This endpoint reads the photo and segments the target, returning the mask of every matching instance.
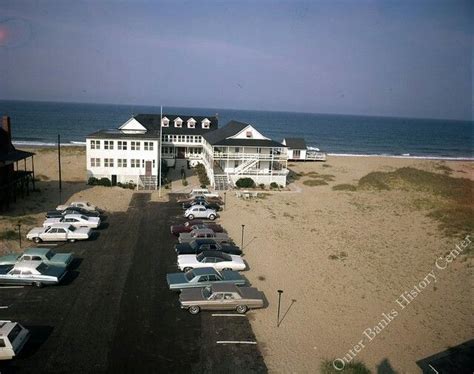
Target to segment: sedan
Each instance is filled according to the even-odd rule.
[[[89,211],[85,209],[77,207],[69,207],[65,210],[60,211],[58,210],[48,211],[46,214],[46,218],[59,218],[67,214],[80,214],[89,217],[99,217],[100,213],[96,211]]]
[[[236,271],[245,270],[246,266],[244,262],[240,256],[227,254],[220,251],[205,251],[197,255],[178,255],[178,268],[182,271],[186,272],[195,268],[211,267],[219,271],[224,270],[232,270]]]
[[[85,240],[89,238],[91,234],[91,229],[86,227],[77,228],[69,224],[58,223],[46,228],[42,227],[33,228],[27,235],[27,239],[32,240],[37,243],[44,241],[68,241],[73,242],[77,240]]]
[[[185,273],[175,273],[167,274],[167,282],[170,290],[178,290],[188,288],[206,287],[212,284],[225,283],[229,283],[237,285],[245,285],[246,281],[238,272],[232,271],[223,271],[219,272],[209,266],[208,268],[193,269]]]
[[[220,205],[216,203],[207,202],[206,200],[196,200],[198,201],[194,201],[187,203],[183,203],[182,206],[184,210],[185,210],[193,206],[201,205],[209,209],[214,209],[212,210],[218,211],[221,209]]]
[[[251,287],[238,287],[232,284],[214,284],[204,288],[194,288],[182,290],[179,298],[180,304],[182,309],[186,309],[192,314],[197,314],[202,310],[234,310],[241,314],[245,313],[248,309],[261,308],[264,306],[264,297],[262,292],[255,288]]]
[[[17,285],[33,285],[37,287],[41,287],[45,285],[54,285],[59,283],[65,275],[67,271],[65,267],[59,266],[47,265],[39,261],[25,261],[12,265],[0,265],[0,284]]]
[[[193,220],[195,221],[188,221],[181,225],[174,225],[170,226],[170,230],[173,235],[179,236],[180,233],[189,232],[196,228],[206,228],[210,229],[215,232],[223,232],[224,230],[222,226],[218,224],[212,223],[211,222],[205,223],[203,221],[197,220]]]
[[[28,248],[24,253],[20,255],[16,254],[12,254],[0,257],[0,265],[13,265],[18,262],[25,261],[41,261],[48,265],[67,267],[72,263],[73,259],[73,253],[57,253],[53,250],[48,248]]]
[[[221,251],[230,254],[236,255],[240,255],[243,253],[239,247],[232,245],[226,245],[217,243],[214,239],[196,239],[186,243],[180,243],[175,246],[175,250],[178,255],[191,254],[198,254],[204,251]]]
[[[98,228],[100,225],[101,221],[99,217],[88,217],[84,215],[74,214],[70,214],[57,218],[48,218],[43,222],[43,227],[48,227],[54,224],[61,223],[67,223],[73,226],[77,227],[81,227]]]
[[[0,320],[0,360],[8,360],[12,359],[19,354],[22,349],[28,340],[30,336],[29,331],[20,324],[18,323],[7,320]]]

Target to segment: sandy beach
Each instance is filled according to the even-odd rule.
[[[373,371],[390,368],[399,373],[419,373],[416,361],[464,342],[472,337],[474,330],[472,311],[472,254],[469,247],[449,264],[444,258],[470,233],[464,230],[467,226],[446,227],[439,215],[430,216],[438,207],[472,209],[472,191],[469,199],[453,204],[447,190],[436,185],[438,176],[442,176],[439,183],[451,183],[454,178],[474,179],[474,163],[385,158],[332,157],[325,163],[290,163],[293,179],[287,191],[264,191],[261,198],[249,200],[238,199],[232,191],[227,192],[227,206],[219,219],[239,246],[241,239],[241,225],[245,224],[244,245],[245,258],[250,268],[245,275],[253,285],[264,292],[269,302],[268,308],[250,312],[249,317],[270,373],[318,373],[322,361],[343,358],[352,348],[356,361],[362,361]],[[134,191],[113,187],[92,187],[85,184],[85,154],[83,149],[70,147],[63,150],[63,189],[60,195],[58,189],[56,155],[54,149],[36,149],[35,164],[38,191],[17,202],[10,211],[0,216],[0,230],[4,233],[0,245],[0,252],[19,251],[15,231],[17,222],[22,224],[23,240],[28,229],[42,222],[46,211],[65,201],[87,200],[111,212],[126,210]],[[423,181],[430,180],[430,188],[419,188],[396,172],[405,167],[426,171]],[[371,172],[382,172],[376,178],[388,178],[389,188],[369,188],[381,182],[360,183]],[[422,283],[426,286],[408,303],[399,297]],[[277,328],[277,289],[283,290],[280,321]],[[388,320],[377,334],[375,328],[383,319]],[[171,191],[176,192],[184,188],[177,183]],[[190,189],[197,180],[189,177]]]

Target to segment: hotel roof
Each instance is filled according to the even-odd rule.
[[[304,138],[285,138],[284,140],[287,147],[291,149],[306,149],[307,147]]]

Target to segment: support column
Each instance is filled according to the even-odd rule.
[[[35,185],[35,175],[34,160],[34,156],[33,154],[31,159],[32,161],[32,177],[33,177],[32,181],[33,191],[35,191],[36,190]]]

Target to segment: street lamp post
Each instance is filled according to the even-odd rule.
[[[241,234],[241,247],[243,250],[244,240],[244,232],[245,224],[242,224],[241,227],[242,227]]]
[[[280,310],[281,300],[281,296],[283,292],[283,290],[279,290],[281,289],[277,290],[279,298],[278,299],[278,304],[277,321],[277,327],[279,327],[280,319]]]
[[[17,225],[18,229],[18,234],[19,244],[20,250],[21,248],[21,225],[19,222]]]

